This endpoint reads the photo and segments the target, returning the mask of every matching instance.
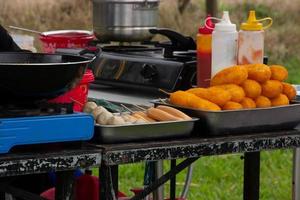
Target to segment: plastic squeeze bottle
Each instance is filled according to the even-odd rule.
[[[250,10],[249,15],[247,22],[241,24],[241,30],[239,31],[238,50],[238,64],[242,65],[243,64],[248,64],[263,63],[264,51],[264,29],[269,28],[272,24],[272,19],[268,17],[263,19],[257,20],[256,17],[255,11],[251,11]],[[264,27],[262,23],[259,22],[270,20],[270,23]]]
[[[218,72],[225,68],[232,66],[237,64],[237,51],[238,33],[236,29],[236,25],[232,23],[231,23],[228,11],[223,11],[223,14],[222,19],[215,18],[221,22],[216,23],[215,26],[214,30],[212,34],[212,77]]]
[[[197,86],[200,87],[210,87],[211,69],[211,63],[212,57],[211,53],[212,49],[212,34],[214,26],[214,24],[210,18],[209,14],[205,21],[207,26],[200,27],[197,36]],[[206,27],[209,26],[210,28]]]

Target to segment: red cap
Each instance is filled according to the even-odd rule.
[[[203,34],[212,34],[213,30],[214,26],[215,28],[215,25],[210,18],[211,16],[208,14],[205,20],[206,24],[206,25],[204,25],[204,26],[199,28],[198,31],[198,33]],[[208,25],[206,26],[208,26],[212,28],[213,29],[210,29],[205,26]]]

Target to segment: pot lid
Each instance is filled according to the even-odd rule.
[[[45,36],[57,35],[62,34],[73,34],[71,33],[80,34],[89,35],[93,36],[93,32],[92,31],[80,30],[56,30],[52,31],[42,32],[42,34],[40,35]]]

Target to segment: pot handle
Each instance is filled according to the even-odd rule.
[[[102,53],[101,49],[96,47],[89,47],[87,48],[86,48],[79,52],[79,55],[82,56],[89,58],[95,59],[98,56]]]
[[[167,57],[172,57],[174,51],[179,51],[196,50],[196,44],[193,38],[185,36],[173,30],[164,28],[152,28],[154,29],[149,29],[149,32],[152,34],[157,34],[162,35],[168,38],[171,41],[160,43],[155,44],[155,46],[164,48],[164,56]]]

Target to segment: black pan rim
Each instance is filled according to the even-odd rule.
[[[76,65],[87,64],[93,61],[96,57],[90,58],[86,58],[88,57],[74,55],[62,54],[58,54],[40,53],[22,52],[0,52],[0,55],[27,55],[46,56],[61,56],[61,57],[65,56],[71,58],[77,58],[82,60],[83,61],[68,62],[50,63],[10,63],[2,63],[0,60],[0,66],[39,66],[43,66],[62,65]]]

